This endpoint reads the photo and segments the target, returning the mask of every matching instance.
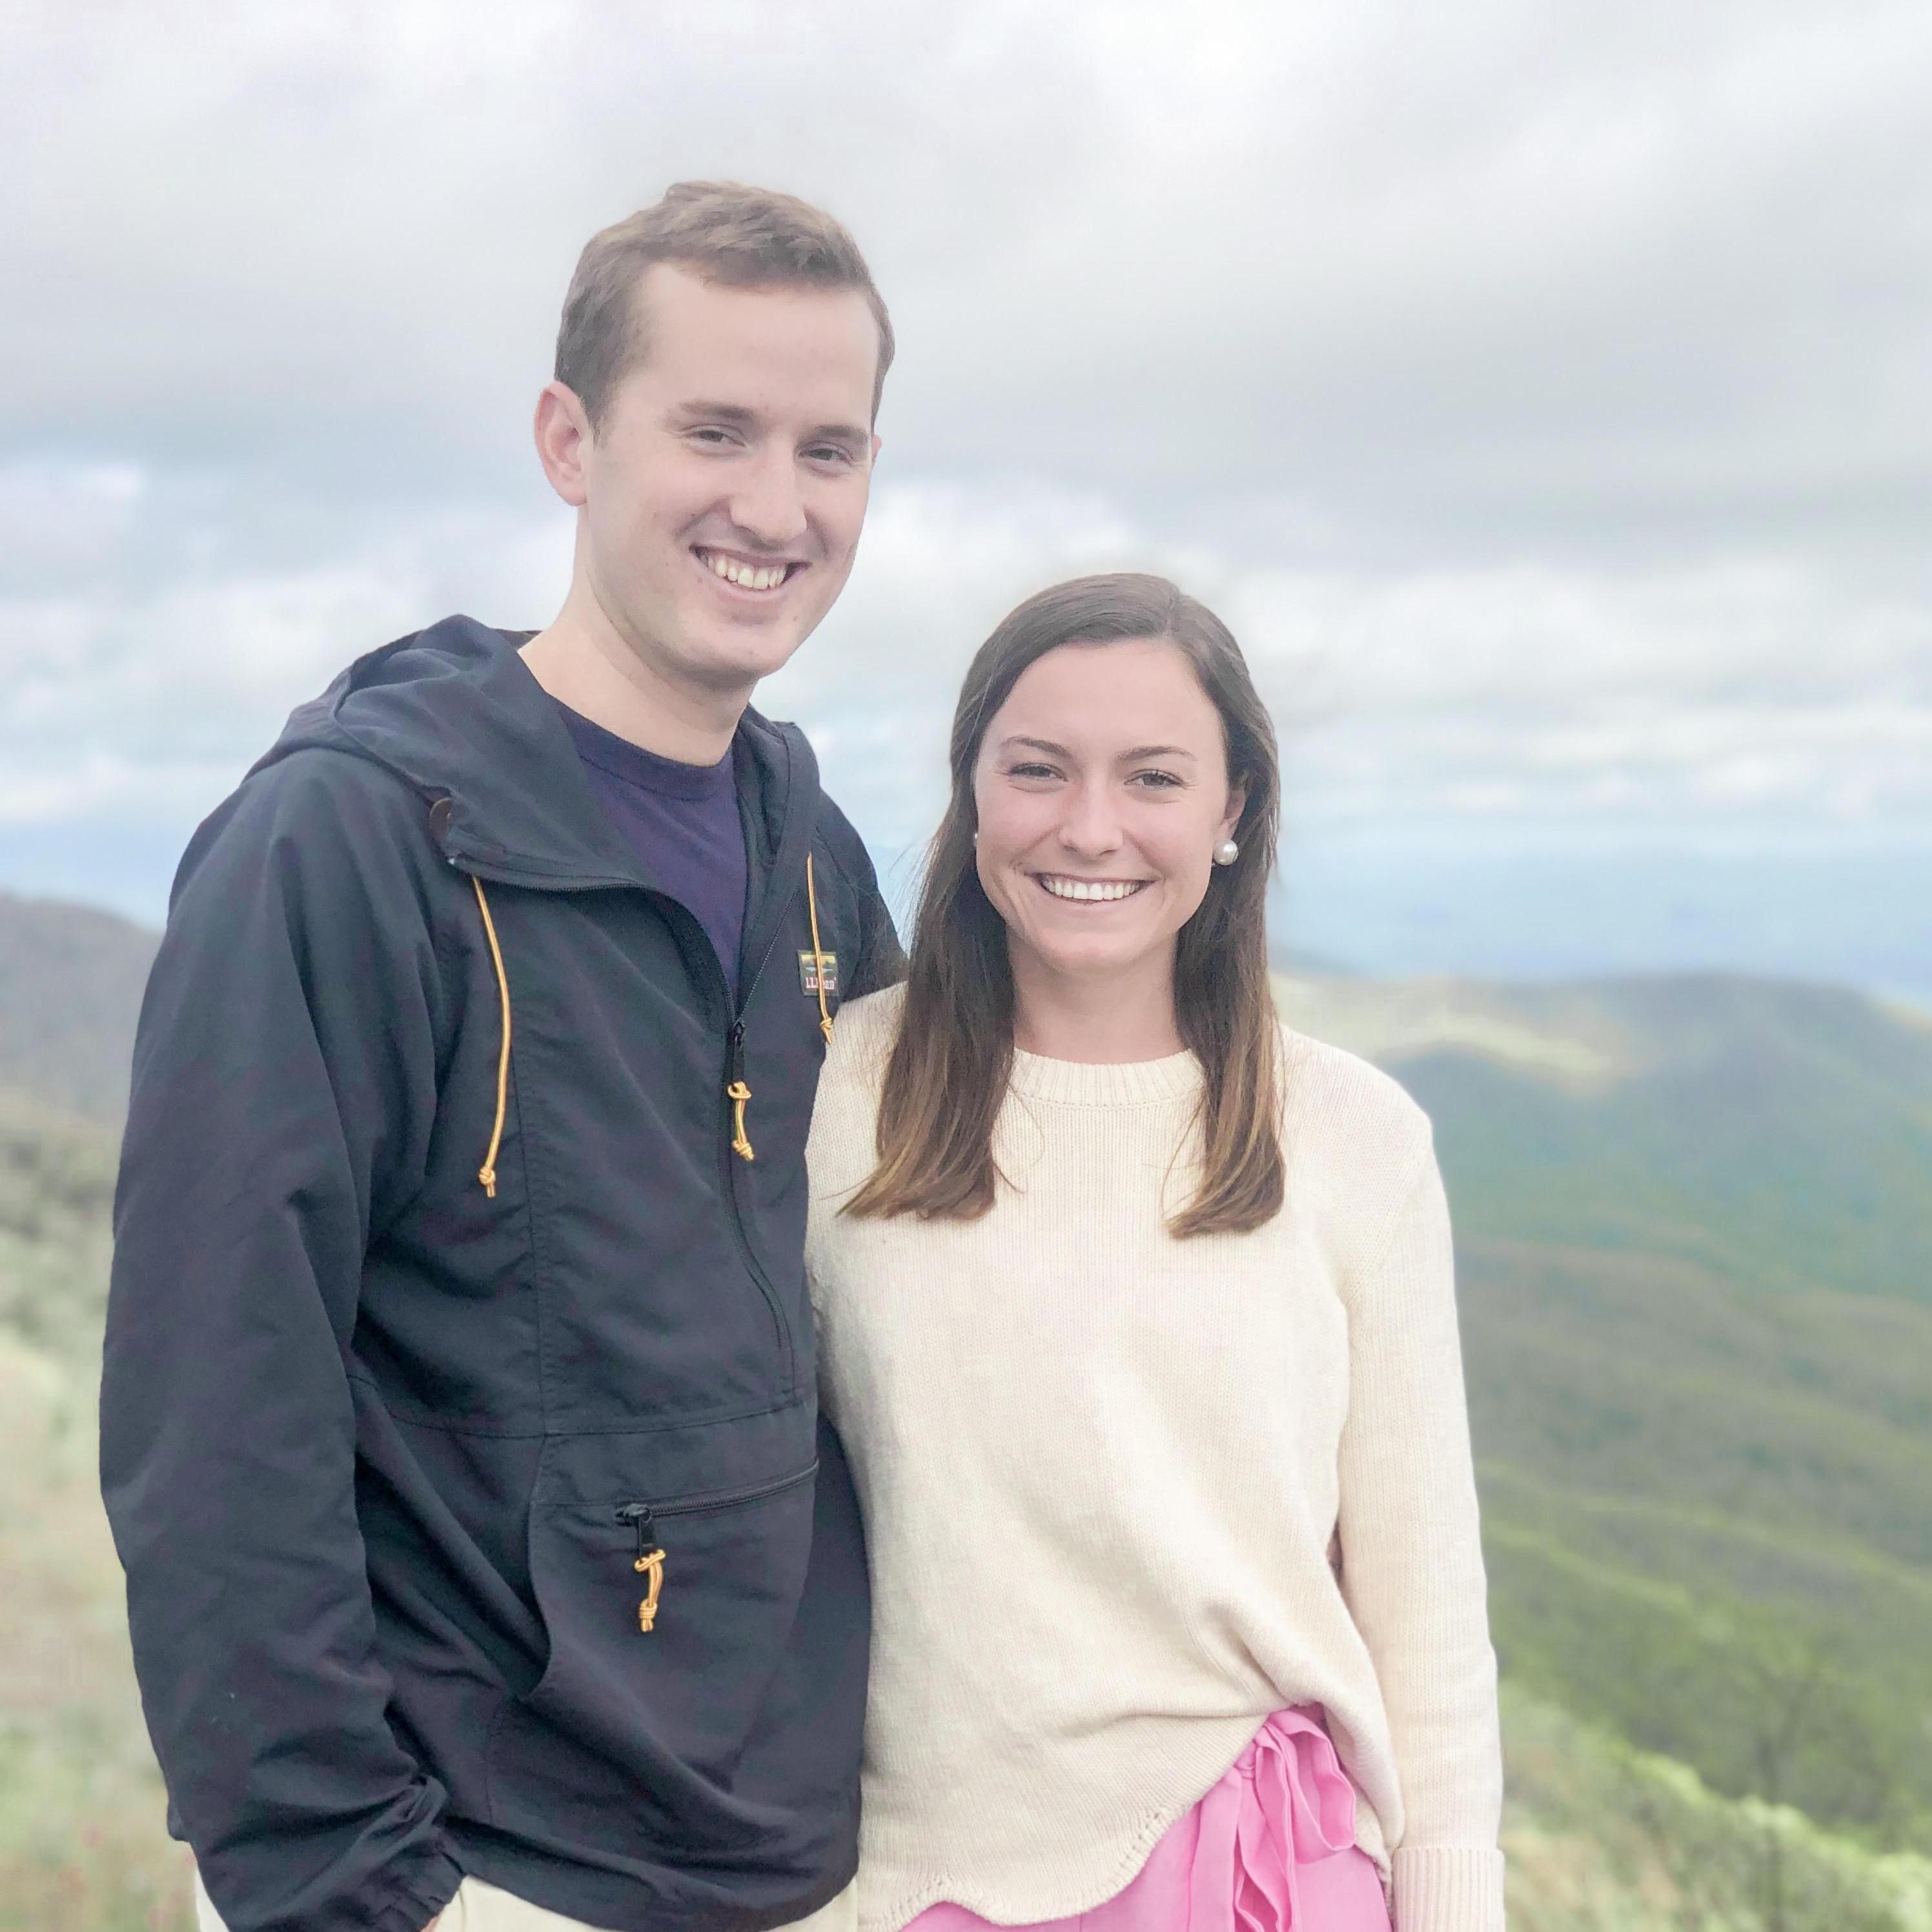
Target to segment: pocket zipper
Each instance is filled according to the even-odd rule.
[[[816,1460],[808,1468],[784,1478],[734,1491],[710,1494],[656,1504],[639,1502],[625,1504],[616,1510],[616,1520],[634,1526],[638,1540],[633,1570],[646,1578],[646,1594],[638,1605],[640,1634],[652,1634],[659,1608],[667,1553],[654,1533],[656,1520],[662,1516],[710,1512],[762,1500],[812,1480],[819,1468]]]

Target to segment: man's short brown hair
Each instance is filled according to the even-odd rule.
[[[621,377],[648,352],[650,322],[636,293],[646,269],[659,262],[687,268],[705,280],[734,287],[799,286],[856,290],[864,296],[878,326],[880,345],[872,402],[874,416],[895,347],[892,323],[862,257],[847,229],[826,212],[793,196],[735,183],[688,181],[673,184],[658,202],[597,233],[582,251],[565,302],[556,346],[554,376],[578,395],[594,430],[598,430]]]

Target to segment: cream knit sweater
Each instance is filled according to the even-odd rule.
[[[848,1450],[866,1522],[874,1612],[860,1884],[862,1927],[892,1932],[935,1900],[951,1899],[998,1923],[1023,1924],[1089,1910],[1129,1882],[1163,1832],[1216,1780],[1273,1710],[1318,1702],[1358,1796],[1358,1840],[1390,1876],[1396,1932],[1495,1932],[1502,1922],[1498,1716],[1453,1291],[1450,1227],[1426,1118],[1393,1082],[1352,1056],[1286,1031],[1285,1210],[1256,1233],[1174,1240],[1162,1216],[1192,1196],[1200,1070],[1190,1054],[1136,1064],[1081,1064],[1018,1054],[994,1149],[1011,1186],[979,1222],[851,1220],[836,1210],[873,1167],[877,1094],[903,999],[894,988],[842,1010],[820,1086],[810,1146],[812,1199],[807,1258],[820,1328],[821,1396]]]

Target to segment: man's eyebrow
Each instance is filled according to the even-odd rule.
[[[742,405],[700,399],[680,403],[674,412],[680,416],[726,422],[736,427],[748,427],[758,422],[757,412]]]
[[[862,445],[868,440],[869,431],[863,427],[854,424],[833,423],[818,425],[808,433],[806,440],[814,441],[826,440],[842,441],[856,445]]]

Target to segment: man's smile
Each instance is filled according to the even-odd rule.
[[[717,580],[740,591],[766,596],[782,588],[789,580],[809,567],[802,559],[786,558],[759,560],[711,546],[693,545],[692,554]]]

